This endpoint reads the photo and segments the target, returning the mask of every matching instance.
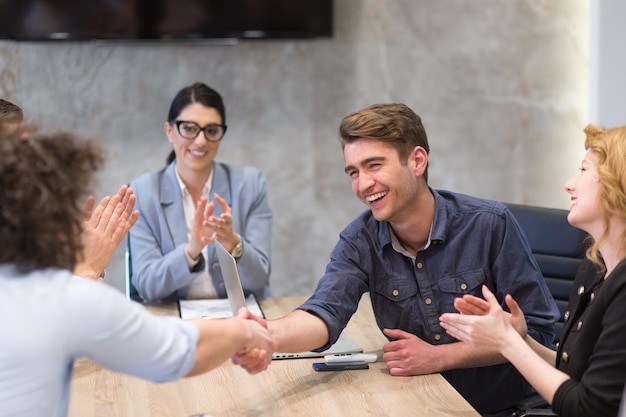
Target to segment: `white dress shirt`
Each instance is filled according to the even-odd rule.
[[[218,296],[211,276],[209,267],[207,261],[207,266],[202,274],[189,285],[187,295],[187,299],[217,298]],[[176,170],[176,175],[181,191],[188,241],[191,237],[191,234],[197,203],[193,201],[192,197],[185,184]],[[202,195],[208,197],[210,195],[213,172],[211,172],[203,188]],[[198,263],[199,259],[194,260],[185,252],[190,269]],[[208,259],[207,245],[202,250],[202,255],[206,259]]]

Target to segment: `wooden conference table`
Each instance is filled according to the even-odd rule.
[[[105,416],[128,417],[187,417],[203,413],[213,417],[238,416],[260,417],[327,416],[480,416],[440,374],[410,377],[391,377],[383,361],[370,364],[370,369],[364,370],[319,373],[313,370],[310,363],[323,359],[301,359],[275,360],[266,371],[256,375],[249,375],[242,368],[233,365],[228,361],[216,369],[206,374],[169,383],[156,384],[133,377],[108,371],[88,360],[78,360],[75,365],[70,398],[69,417],[96,417]],[[375,323],[369,299],[365,297],[344,332],[354,340],[367,352],[380,352],[386,340]],[[303,297],[265,298],[260,303],[267,318],[277,318],[289,312],[303,301]],[[177,310],[174,305],[147,307],[156,314],[176,316]]]

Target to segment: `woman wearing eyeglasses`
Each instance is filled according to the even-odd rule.
[[[179,91],[171,104],[167,120],[164,126],[166,135],[173,148],[166,167],[154,172],[142,175],[131,183],[137,198],[136,207],[141,215],[129,235],[128,243],[132,288],[142,300],[150,302],[169,299],[208,298],[224,298],[226,294],[213,242],[218,239],[237,261],[244,291],[261,296],[266,295],[270,271],[271,231],[272,214],[268,204],[265,175],[257,168],[237,166],[214,161],[227,128],[223,100],[219,93],[203,83],[196,83]]]

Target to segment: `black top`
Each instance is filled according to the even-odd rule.
[[[585,261],[577,274],[570,296],[564,329],[557,352],[557,368],[568,374],[572,378],[564,383],[556,390],[552,406],[553,410],[561,416],[575,417],[580,416],[617,416],[618,410],[626,376],[626,260],[622,260],[605,281],[591,261]]]

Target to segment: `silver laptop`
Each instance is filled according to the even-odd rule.
[[[223,277],[227,294],[233,315],[236,316],[240,307],[246,306],[246,302],[235,260],[219,241],[215,240],[214,243]],[[285,359],[308,358],[322,357],[325,355],[335,354],[358,353],[364,352],[362,348],[346,335],[341,334],[337,342],[325,351],[321,352],[308,351],[304,352],[288,353],[275,352],[272,359]]]
[[[281,352],[274,352],[271,358],[275,360],[286,359],[311,358],[318,358],[323,357],[326,355],[330,355],[354,353],[362,353],[363,349],[355,342],[346,335],[342,333],[336,343],[332,345],[327,350],[320,352],[311,351],[291,353]]]
[[[216,248],[218,259],[224,280],[227,295],[231,308],[233,316],[236,316],[240,307],[246,307],[247,305],[237,268],[236,261],[233,257],[223,246],[219,241],[215,240],[214,245]]]

